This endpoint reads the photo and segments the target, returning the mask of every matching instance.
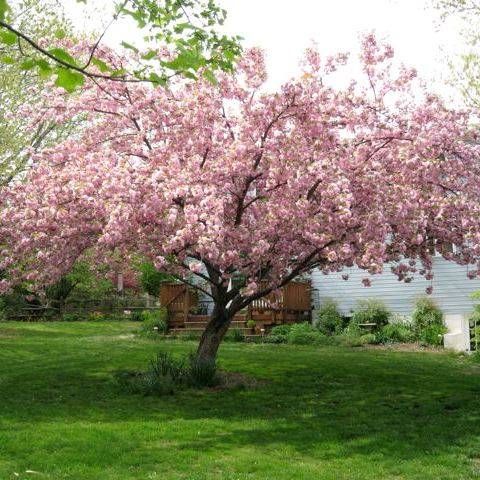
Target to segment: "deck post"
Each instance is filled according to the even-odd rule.
[[[187,286],[185,286],[184,306],[184,326],[185,326],[188,320],[188,316],[190,305],[190,294],[189,290]]]

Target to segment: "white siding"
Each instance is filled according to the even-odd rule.
[[[339,307],[343,313],[348,315],[355,307],[358,299],[375,298],[382,300],[394,313],[407,314],[411,313],[415,299],[425,295],[425,290],[429,285],[433,285],[433,292],[431,296],[436,302],[445,314],[467,314],[471,312],[474,303],[470,297],[471,293],[480,289],[480,279],[471,280],[467,278],[467,268],[445,260],[441,257],[434,257],[433,266],[434,277],[433,281],[428,281],[418,275],[411,283],[400,282],[395,275],[391,273],[390,268],[387,264],[382,274],[369,276],[365,271],[355,267],[347,269],[339,273],[325,275],[316,270],[312,273],[313,301],[315,308],[326,298],[331,298],[338,302]],[[366,277],[370,278],[372,282],[371,287],[364,287],[360,280]],[[345,281],[341,278],[342,274],[349,274],[349,280]]]

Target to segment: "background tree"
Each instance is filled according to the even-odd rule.
[[[165,86],[170,78],[179,75],[196,80],[198,72],[211,81],[215,81],[214,71],[232,72],[236,57],[240,54],[239,38],[220,34],[217,28],[225,21],[226,11],[218,6],[214,0],[122,0],[109,2],[113,11],[111,20],[96,40],[88,45],[88,56],[80,61],[69,48],[69,37],[60,31],[58,41],[54,42],[23,28],[20,18],[11,7],[12,0],[0,0],[0,43],[17,46],[20,54],[27,59],[22,64],[24,68],[36,69],[43,74],[53,74],[56,78],[56,84],[71,92],[84,83],[86,77],[95,80],[109,80],[115,82],[150,82],[156,85]],[[139,28],[138,46],[123,41],[122,46],[136,53],[135,61],[121,67],[112,64],[99,54],[104,35],[114,22],[125,17],[133,19]],[[41,6],[47,10],[51,8],[48,3]],[[77,0],[86,4],[87,0]]]
[[[175,280],[175,278],[168,274],[158,270],[151,262],[144,262],[139,266],[140,276],[140,283],[143,290],[150,295],[154,297],[159,297],[161,287],[163,283]]]
[[[480,254],[479,150],[466,113],[448,110],[438,98],[422,91],[415,81],[415,72],[392,62],[393,50],[370,35],[363,40],[360,58],[364,76],[341,88],[333,72],[347,61],[344,55],[322,60],[314,49],[307,52],[303,75],[272,93],[260,90],[266,78],[262,53],[251,49],[240,62],[236,76],[221,75],[217,87],[207,80],[193,83],[177,82],[173,89],[153,89],[141,84],[88,82],[78,95],[66,95],[55,89],[40,108],[32,107],[33,120],[71,120],[80,114],[88,115],[91,127],[78,138],[38,152],[27,182],[4,190],[0,230],[3,246],[0,267],[10,270],[0,289],[26,279],[41,287],[61,277],[86,251],[97,259],[140,255],[189,285],[192,273],[203,282],[196,287],[214,300],[213,313],[199,343],[198,354],[202,359],[213,359],[234,315],[254,301],[316,267],[326,274],[354,264],[370,273],[381,273],[385,262],[393,262],[398,279],[408,281],[415,272],[431,278],[431,237],[444,257],[465,264],[476,264]],[[474,266],[469,275],[479,274]],[[458,247],[452,254],[451,242]]]
[[[60,125],[51,120],[37,123],[39,124],[32,127],[30,119],[20,114],[19,110],[21,106],[35,101],[44,87],[47,75],[42,69],[38,72],[30,70],[29,64],[19,50],[16,42],[7,41],[0,44],[0,186],[7,184],[24,173],[29,164],[30,153],[47,144],[51,144],[64,138],[74,129],[74,125],[67,123]],[[56,32],[71,32],[71,27],[54,0],[46,0],[40,5],[37,0],[21,0],[12,4],[12,14],[16,17],[20,28],[32,36],[53,40]]]
[[[102,272],[103,275],[92,267],[89,262],[84,260],[76,262],[68,273],[63,276],[57,281],[45,289],[45,299],[38,299],[48,306],[57,308],[62,312],[68,299],[73,298],[77,300],[99,300],[113,293],[115,289],[112,281],[107,278],[105,274],[110,272]]]
[[[480,107],[480,0],[434,0],[434,5],[439,10],[443,21],[452,18],[460,19],[462,23],[462,38],[467,41],[467,51],[461,54],[458,59],[454,59],[451,64],[454,84],[462,93],[468,104],[476,108]]]

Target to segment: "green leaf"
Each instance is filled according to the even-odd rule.
[[[61,48],[54,48],[49,50],[49,53],[56,57],[57,59],[72,65],[76,66],[76,60],[65,50]]]
[[[157,51],[155,50],[150,50],[150,51],[143,55],[142,54],[142,59],[145,60],[150,60],[156,57],[157,55]]]
[[[138,48],[133,45],[129,44],[128,42],[122,41],[121,44],[124,48],[131,50],[137,53],[139,52]]]
[[[121,8],[120,10],[119,8],[119,13],[121,13],[130,16],[137,21],[139,28],[144,28],[146,25],[145,17],[144,14],[140,8],[137,10],[129,10],[125,8]]]
[[[196,81],[198,78],[195,74],[189,71],[183,71],[182,73],[184,77],[191,79]]]
[[[55,84],[60,87],[71,93],[77,89],[75,88],[82,86],[84,83],[84,76],[78,72],[73,71],[62,67],[57,69],[57,78]]]
[[[47,78],[53,73],[52,69],[50,65],[47,61],[43,59],[40,59],[36,61],[36,63],[38,68],[39,74],[41,78]]]
[[[62,28],[60,28],[56,30],[54,34],[57,39],[64,39],[66,36],[66,31]]]
[[[17,36],[15,33],[5,30],[0,30],[0,43],[2,43],[8,45],[14,45],[17,41]]]
[[[204,78],[206,78],[211,84],[216,85],[218,84],[218,81],[212,71],[207,69],[203,73]]]
[[[123,69],[120,69],[112,71],[111,76],[114,77],[121,77],[126,75],[127,74],[127,70],[122,68]]]
[[[0,20],[5,20],[7,14],[10,9],[7,0],[0,0]]]
[[[95,57],[93,57],[91,61],[92,64],[96,66],[99,70],[100,72],[105,73],[110,71],[111,70],[109,66],[103,61]]]
[[[7,56],[3,56],[1,57],[0,58],[0,62],[4,64],[10,65],[15,63],[15,59],[13,57]]]
[[[149,76],[149,80],[153,83],[160,86],[164,86],[167,84],[167,80],[165,77],[161,77],[157,74],[155,72],[151,72]]]
[[[191,50],[184,50],[173,60],[169,62],[163,62],[163,65],[173,70],[178,71],[182,71],[192,69],[197,70],[206,63],[205,62],[204,58],[199,55],[195,52]]]
[[[174,29],[175,33],[182,33],[184,30],[189,29],[195,29],[197,28],[193,25],[189,23],[185,22],[186,23],[182,23],[175,25]]]
[[[37,65],[35,60],[30,58],[31,59],[27,59],[21,62],[19,68],[26,71],[30,70]]]

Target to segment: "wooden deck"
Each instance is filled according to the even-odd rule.
[[[311,320],[311,288],[309,282],[292,282],[282,288],[278,295],[271,294],[255,301],[246,309],[235,316],[229,328],[241,330],[246,335],[267,333],[274,325],[288,324]],[[168,322],[169,330],[174,333],[189,332],[200,334],[206,328],[209,318],[208,312],[211,307],[208,303],[199,301],[198,294],[182,284],[166,284],[162,287],[160,296],[161,302],[168,310]],[[256,326],[251,328],[252,320]]]

